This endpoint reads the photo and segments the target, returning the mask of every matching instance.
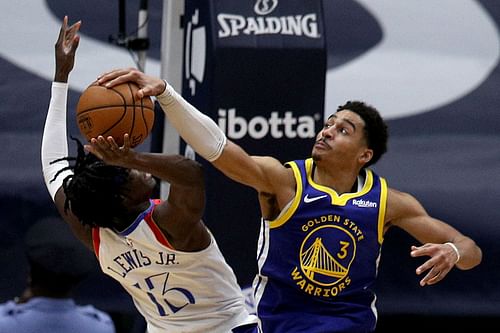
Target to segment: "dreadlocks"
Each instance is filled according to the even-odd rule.
[[[127,191],[128,169],[109,165],[106,164],[91,153],[86,153],[81,142],[78,139],[71,137],[77,144],[78,153],[76,157],[65,157],[52,161],[51,164],[64,160],[70,162],[74,162],[74,164],[61,169],[55,175],[51,182],[55,180],[61,172],[68,170],[72,170],[73,174],[66,177],[63,181],[63,187],[66,197],[64,209],[66,213],[70,209],[75,216],[85,225],[104,227],[111,227],[115,225],[113,222],[121,212],[125,212],[126,208],[123,207],[123,198],[122,194]]]

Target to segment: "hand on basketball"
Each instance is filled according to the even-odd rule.
[[[145,96],[156,96],[160,94],[165,90],[166,86],[165,82],[162,79],[147,75],[135,68],[127,68],[125,69],[117,69],[101,74],[97,79],[98,83],[107,87],[110,88],[119,84],[131,81],[136,83],[140,88],[137,92],[137,97],[142,98]]]
[[[450,246],[443,244],[438,244],[428,243],[418,247],[416,246],[411,246],[411,256],[414,257],[428,256],[432,257],[416,269],[416,274],[419,275],[427,271],[428,272],[420,282],[421,287],[422,286],[435,284],[443,279],[454,266],[455,260],[454,254],[450,255]]]
[[[134,150],[131,148],[129,135],[125,133],[124,138],[124,145],[120,148],[112,136],[105,138],[103,136],[99,136],[90,140],[89,144],[85,145],[84,148],[89,152],[93,154],[106,163],[112,165],[118,166],[127,167],[127,163],[133,158]]]

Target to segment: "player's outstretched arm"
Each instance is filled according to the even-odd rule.
[[[271,157],[251,157],[239,146],[228,140],[222,131],[213,120],[190,104],[167,83],[161,79],[149,76],[133,68],[115,70],[102,74],[98,79],[99,83],[109,87],[128,81],[132,81],[138,84],[141,88],[138,92],[138,98],[145,95],[156,96],[170,123],[176,128],[180,135],[197,153],[210,162],[228,176],[234,180],[254,188],[259,192],[274,193],[285,185],[290,188],[294,189],[294,180],[289,170],[284,167],[280,162]]]
[[[430,258],[416,269],[416,273],[419,275],[425,274],[420,283],[422,286],[435,284],[443,279],[454,266],[460,269],[465,270],[471,269],[480,264],[482,258],[482,254],[481,250],[471,238],[466,236],[450,225],[438,219],[429,216],[421,204],[410,194],[401,192],[393,189],[389,189],[387,204],[386,224],[400,227],[422,243],[424,245],[418,246],[412,246],[410,253],[412,257],[428,257]]]
[[[86,245],[91,248],[91,238],[89,228],[83,227],[79,221],[70,213],[66,213],[64,208],[65,202],[65,197],[62,185],[65,178],[72,175],[71,170],[65,170],[69,165],[67,161],[62,159],[68,156],[68,152],[66,126],[66,115],[68,84],[67,83],[69,75],[74,65],[74,59],[79,40],[78,33],[81,23],[80,21],[68,27],[68,19],[66,15],[63,20],[57,41],[55,45],[56,68],[51,90],[51,97],[42,138],[41,153],[41,161],[43,174],[45,183],[51,197],[64,220],[69,223],[77,237]]]

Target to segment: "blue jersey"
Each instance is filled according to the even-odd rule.
[[[39,333],[43,332],[58,333],[86,333],[90,332],[97,333],[115,333],[115,326],[110,316],[106,313],[97,309],[90,305],[83,306],[75,304],[74,300],[68,298],[60,299],[44,297],[35,297],[30,299],[25,303],[18,304],[12,301],[0,304],[0,333]]]
[[[365,177],[356,192],[339,195],[332,189],[315,183],[312,179],[314,162],[310,159],[286,163],[292,168],[296,182],[296,193],[294,198],[275,220],[270,221],[262,220],[258,249],[258,264],[259,272],[254,282],[257,311],[264,333],[293,332],[321,333],[334,332],[373,332],[377,316],[375,305],[374,283],[376,278],[382,241],[387,193],[387,186],[385,180],[366,168]]]

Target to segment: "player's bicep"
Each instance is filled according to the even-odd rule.
[[[226,147],[219,158],[212,163],[227,176],[235,181],[254,188],[259,192],[264,192],[273,193],[276,187],[275,183],[280,181],[287,172],[285,167],[276,159],[269,157],[258,157],[249,155],[239,146],[228,140]]]
[[[449,240],[450,235],[457,235],[456,230],[449,225],[438,219],[431,217],[417,199],[410,194],[390,189],[388,199],[388,213],[391,219],[389,223],[398,227],[406,231],[416,239],[422,243],[442,243]]]

